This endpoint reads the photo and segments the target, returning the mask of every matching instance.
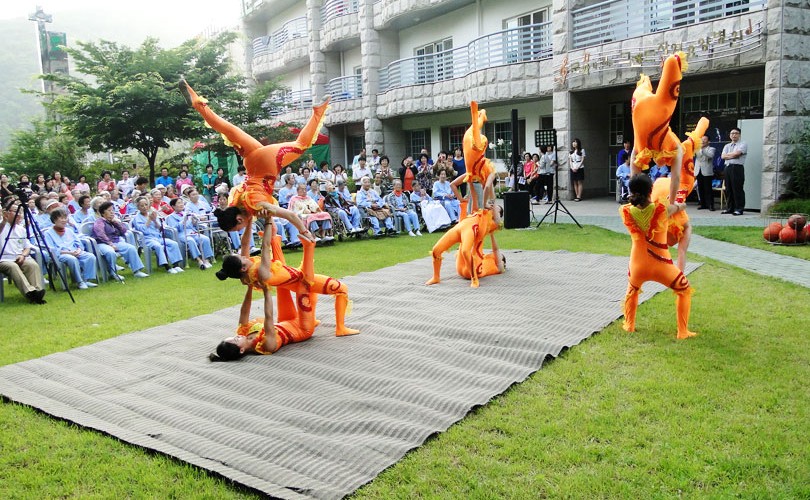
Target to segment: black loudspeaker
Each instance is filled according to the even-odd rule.
[[[530,193],[526,191],[503,192],[504,212],[504,228],[509,229],[530,227]]]

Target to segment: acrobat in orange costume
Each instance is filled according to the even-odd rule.
[[[698,122],[694,131],[688,134],[686,139],[682,144],[683,152],[683,158],[680,175],[680,181],[675,200],[679,203],[684,203],[693,190],[695,181],[694,160],[694,152],[708,128],[709,120],[703,116]],[[685,270],[686,254],[691,237],[691,227],[688,214],[684,211],[678,211],[669,218],[667,243],[670,247],[678,245],[678,269]],[[671,179],[663,177],[656,180],[653,186],[651,197],[652,201],[663,201],[669,197],[671,190]]]
[[[275,235],[272,240],[273,260],[271,264],[270,277],[262,282],[259,276],[261,257],[257,256],[251,259],[254,263],[249,269],[243,283],[258,290],[265,290],[266,294],[271,286],[276,288],[278,312],[275,328],[276,349],[270,350],[265,349],[265,332],[263,326],[263,321],[259,319],[240,324],[237,330],[237,335],[249,335],[258,331],[253,348],[256,352],[262,354],[269,354],[276,351],[284,345],[309,339],[318,323],[314,316],[318,294],[335,295],[336,336],[346,336],[359,333],[359,330],[346,327],[345,318],[349,308],[349,303],[346,285],[334,278],[314,273],[314,243],[302,238],[303,256],[300,269],[287,266],[281,252],[281,238]],[[295,292],[296,298],[294,303],[290,292]]]
[[[471,126],[465,131],[462,146],[467,172],[464,176],[459,177],[458,182],[467,182],[469,192],[468,209],[470,213],[485,208],[487,199],[492,195],[490,193],[494,179],[495,170],[490,161],[485,156],[488,144],[488,138],[481,133],[487,120],[486,110],[479,110],[477,101],[471,101]],[[474,184],[480,184],[482,192],[481,200]],[[455,180],[452,184],[457,197],[461,199],[456,188],[457,184]],[[464,218],[468,210],[461,210],[460,218]]]
[[[631,236],[632,244],[628,276],[628,287],[623,303],[624,320],[623,329],[629,332],[634,332],[639,292],[644,281],[656,281],[672,289],[676,295],[677,325],[677,339],[684,339],[697,335],[687,330],[693,290],[683,272],[673,264],[668,251],[667,239],[668,217],[667,212],[668,202],[663,202],[650,202],[645,208],[639,208],[629,204],[620,207],[620,215]]]
[[[281,170],[303,154],[305,150],[313,145],[323,122],[328,103],[328,99],[322,104],[313,108],[313,113],[306,125],[300,132],[295,141],[267,145],[263,145],[257,140],[234,125],[219,116],[210,109],[205,98],[198,96],[185,80],[181,80],[179,88],[189,103],[204,119],[206,123],[225,138],[226,144],[230,145],[243,157],[247,177],[241,185],[234,188],[229,197],[229,205],[243,207],[251,217],[262,208],[260,203],[265,202],[274,205],[278,204],[273,195],[274,184]]]
[[[679,98],[682,74],[688,67],[685,53],[677,52],[664,60],[662,74],[657,88],[654,93],[649,76],[641,74],[631,101],[632,119],[635,140],[631,157],[631,170],[633,174],[649,169],[650,160],[659,165],[667,165],[671,167],[671,174],[674,180],[671,199],[675,198],[675,188],[679,185],[680,171],[672,166],[682,165],[683,151],[681,142],[670,127],[670,122]]]
[[[484,209],[476,211],[460,221],[457,225],[446,232],[434,246],[431,252],[433,259],[433,276],[425,285],[439,284],[442,261],[442,254],[447,251],[455,244],[459,244],[459,249],[456,258],[456,266],[457,272],[461,277],[471,280],[471,287],[477,288],[481,277],[503,273],[503,262],[493,234],[499,227],[498,222],[493,219],[492,209]],[[483,242],[488,234],[491,238],[492,252],[484,255]]]

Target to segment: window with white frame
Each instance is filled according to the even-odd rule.
[[[417,130],[412,130],[408,132],[408,154],[412,156],[417,160],[419,155],[423,149],[430,149],[428,146],[430,135],[430,129],[421,129]]]
[[[506,61],[510,63],[522,62],[537,59],[549,51],[551,46],[547,36],[539,25],[549,21],[549,8],[539,10],[503,20],[503,27],[505,31],[504,48],[506,52]]]
[[[448,52],[453,48],[452,38],[447,38],[414,49],[414,56],[416,56],[416,63],[415,67],[416,75],[415,79],[418,84],[434,82],[452,78],[453,74],[453,61],[452,52]]]

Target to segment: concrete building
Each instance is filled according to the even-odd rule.
[[[539,0],[243,0],[243,26],[248,40],[247,63],[251,75],[260,82],[275,77],[290,90],[281,96],[285,106],[275,111],[282,120],[304,122],[311,106],[330,94],[333,102],[326,120],[334,162],[348,163],[361,147],[381,149],[397,167],[402,157],[426,148],[433,154],[456,147],[470,121],[468,102],[475,99],[488,111],[489,123],[486,132],[490,142],[517,140],[521,150],[536,151],[535,130],[556,128],[561,164],[560,187],[568,188],[567,154],[572,138],[580,138],[587,153],[585,196],[604,196],[614,191],[615,158],[624,137],[632,137],[630,98],[641,71],[651,76],[655,85],[663,58],[677,49],[687,53],[689,65],[681,86],[681,100],[670,125],[682,137],[704,112],[712,119],[711,140],[719,145],[728,141],[728,130],[737,125],[750,148],[746,165],[747,209],[758,209],[772,202],[784,189],[786,177],[782,166],[795,130],[806,122],[810,100],[810,7],[805,0],[605,0]],[[511,109],[519,110],[519,131],[513,139],[509,123]],[[503,159],[502,150],[489,153]]]

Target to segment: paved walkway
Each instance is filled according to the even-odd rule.
[[[726,263],[763,275],[775,277],[810,288],[810,261],[711,239],[694,234],[688,251]],[[627,233],[618,215],[618,204],[611,198],[578,201],[563,201],[564,205],[580,224],[594,225],[622,233]],[[688,210],[691,222],[695,226],[740,226],[765,227],[764,221],[759,213],[747,213],[742,216],[721,215],[719,211],[697,210],[695,205],[690,204]],[[539,220],[547,213],[548,205],[538,205],[534,207],[534,216]],[[574,224],[573,219],[560,210],[557,214],[557,223]],[[553,221],[553,213],[544,221],[544,225]]]

